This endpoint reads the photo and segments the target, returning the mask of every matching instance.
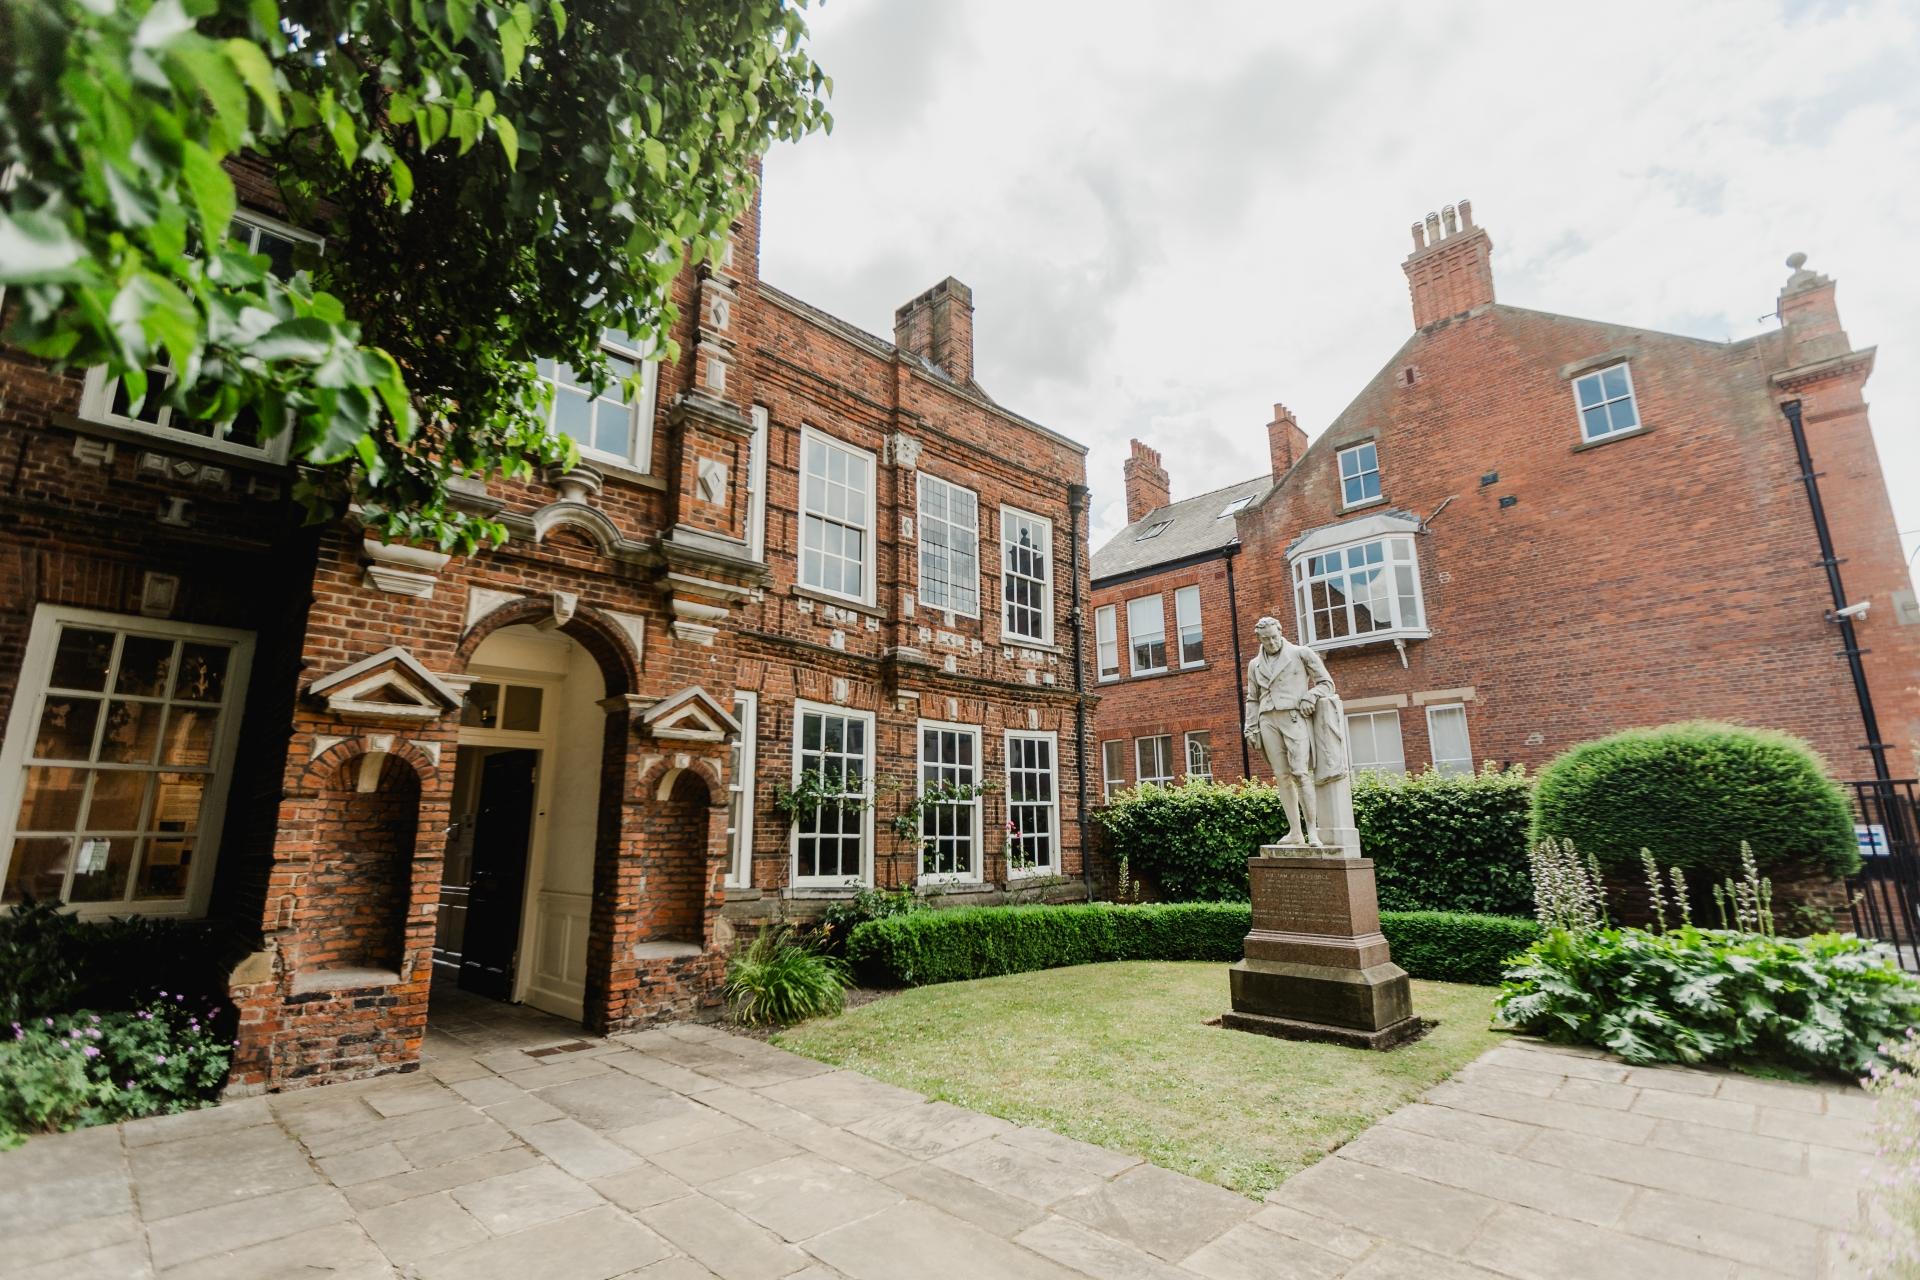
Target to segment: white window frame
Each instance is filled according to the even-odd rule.
[[[632,361],[641,375],[641,389],[632,401],[622,400],[628,412],[627,449],[623,452],[603,450],[576,438],[575,443],[582,458],[646,474],[651,473],[651,451],[658,386],[659,361],[646,348],[623,341],[609,333],[603,335],[600,345],[602,350],[624,360]],[[556,366],[554,373],[542,372],[538,375],[555,389],[548,407],[548,429],[557,432],[561,382],[557,378],[557,361],[548,361]],[[615,381],[608,390],[624,390],[620,381]],[[588,402],[593,405],[601,397],[595,397]]]
[[[1008,858],[1007,875],[1009,880],[1062,874],[1061,824],[1060,819],[1060,765],[1057,733],[1052,731],[1008,730],[1004,736],[1004,771],[1007,823],[1014,824],[1014,790],[1013,745],[1017,742],[1038,742],[1046,744],[1049,766],[1046,771],[1052,800],[1045,802],[1021,801],[1021,805],[1029,810],[1046,809],[1049,826],[1050,861],[1046,864],[1019,868]]]
[[[1376,441],[1366,440],[1338,450],[1336,454],[1337,473],[1341,487],[1343,509],[1351,509],[1381,501],[1384,491]],[[1357,498],[1349,496],[1348,485],[1356,481],[1360,483],[1361,496]],[[1373,493],[1365,494],[1366,480],[1370,475],[1373,479]],[[1361,466],[1363,451],[1370,455],[1371,466]],[[1356,467],[1349,473],[1348,460],[1352,456]]]
[[[1178,588],[1174,593],[1176,630],[1176,643],[1178,647],[1178,665],[1183,669],[1205,666],[1204,631],[1202,619],[1200,588],[1196,585]],[[1187,654],[1189,629],[1193,634],[1194,643],[1199,649],[1198,655],[1190,659]]]
[[[1172,747],[1174,737],[1170,734],[1140,736],[1134,739],[1136,780],[1138,786],[1152,783],[1165,787],[1172,787],[1178,778]],[[1167,771],[1164,775],[1156,773],[1150,777],[1143,767],[1140,751],[1143,745],[1152,742],[1165,743],[1165,763]]]
[[[860,814],[860,871],[853,883],[864,886],[872,885],[874,860],[873,764],[875,753],[875,715],[869,711],[803,700],[795,700],[792,727],[790,782],[797,784],[802,771],[802,749],[804,718],[808,713],[861,720],[866,727],[862,796],[869,802]],[[798,870],[798,850],[801,822],[797,821],[789,826],[789,884],[797,888],[849,888],[850,879],[846,874],[801,876]]]
[[[1466,705],[1462,702],[1427,705],[1426,711],[1429,745],[1429,756],[1436,771],[1451,773],[1470,774],[1474,773],[1474,763]],[[1435,729],[1435,712],[1457,711],[1459,715],[1459,726],[1466,748],[1466,755],[1462,757],[1449,755],[1443,759],[1438,753]]]
[[[1301,539],[1289,552],[1298,633],[1303,643],[1320,651],[1405,639],[1423,639],[1431,636],[1419,562],[1416,521],[1387,513],[1331,525]],[[1322,637],[1313,607],[1312,584],[1329,580],[1331,573],[1309,574],[1315,557],[1341,555],[1343,565],[1337,572],[1344,578],[1349,571],[1344,562],[1349,550],[1380,542],[1383,554],[1379,563],[1387,578],[1390,626],[1364,632]],[[1349,594],[1344,608],[1351,628],[1355,605]],[[1400,569],[1406,569],[1409,592],[1401,591]],[[1406,605],[1409,599],[1418,618],[1410,621]]]
[[[798,467],[799,502],[795,552],[797,557],[796,580],[804,589],[824,595],[869,605],[875,601],[878,537],[876,507],[878,464],[875,453],[847,443],[803,423],[801,428]],[[815,510],[809,495],[812,482],[807,469],[807,455],[815,441],[829,450],[837,450],[863,461],[867,469],[866,502],[864,512],[857,513],[864,523],[859,525],[827,514],[822,501]],[[806,579],[806,523],[813,519],[856,530],[863,535],[863,554],[861,558],[861,591],[854,593],[832,589]]]
[[[968,837],[972,852],[970,868],[964,871],[928,872],[924,869],[926,842],[924,825],[916,831],[914,852],[917,883],[922,885],[975,884],[983,882],[983,808],[981,795],[976,794],[971,800],[925,805],[922,809],[922,823],[932,810],[944,808],[963,811],[969,825]],[[960,784],[979,788],[985,774],[980,726],[953,722],[921,719],[916,722],[916,745],[915,796],[924,795],[926,786],[926,770],[930,762],[926,752],[927,731],[952,734],[972,740],[973,782]],[[931,762],[937,767],[952,767],[943,762]]]
[[[1108,739],[1101,742],[1102,779],[1103,783],[1103,802],[1111,803],[1113,792],[1117,789],[1123,789],[1127,786],[1125,768],[1125,762],[1127,739]],[[1120,768],[1118,773],[1111,772],[1110,767],[1114,762],[1112,753],[1109,748],[1120,748],[1118,752]]]
[[[729,846],[729,862],[724,885],[729,888],[748,888],[752,882],[752,856],[754,847],[757,743],[759,697],[756,692],[736,690],[734,694],[734,713],[742,728],[736,745],[737,759],[728,779],[729,798],[739,800],[728,830]]]
[[[1162,593],[1134,597],[1126,601],[1128,616],[1128,669],[1130,677],[1158,674],[1169,670],[1167,663],[1164,600]],[[1158,666],[1141,666],[1136,664],[1136,632],[1133,605],[1152,601],[1159,623],[1158,640],[1162,648],[1162,663]],[[1153,643],[1152,633],[1148,634],[1147,644]]]
[[[1349,745],[1350,763],[1355,771],[1366,769],[1377,772],[1404,775],[1406,771],[1405,748],[1399,710],[1395,708],[1346,711],[1347,731],[1346,740]],[[1366,721],[1370,729],[1370,736],[1377,742],[1379,725],[1384,722],[1392,723],[1394,740],[1398,745],[1398,759],[1362,761],[1352,748],[1355,738],[1353,731],[1355,722]]]
[[[1187,731],[1183,735],[1184,777],[1190,779],[1198,778],[1210,782],[1215,778],[1212,765],[1213,753],[1210,730]],[[1198,771],[1193,768],[1194,760],[1194,749],[1196,745],[1203,746],[1206,754],[1206,767],[1204,771]],[[1196,738],[1205,740],[1196,744]]]
[[[275,463],[283,462],[288,458],[292,431],[283,429],[258,446],[229,442],[222,433],[231,428],[231,423],[216,423],[216,435],[205,435],[170,425],[175,411],[172,405],[159,405],[159,421],[151,422],[112,411],[119,378],[108,378],[105,366],[97,366],[87,371],[78,416],[84,419],[230,455]],[[261,232],[325,249],[323,237],[249,210],[237,210],[230,221],[229,233],[234,224],[248,228],[247,249],[253,253]],[[159,394],[172,374],[163,365],[149,368],[149,396]]]
[[[764,562],[767,509],[767,475],[770,427],[770,414],[764,406],[754,405],[751,411],[753,430],[750,443],[748,475],[748,551],[754,560]]]
[[[230,645],[226,692],[212,742],[187,893],[179,900],[76,902],[64,908],[82,916],[139,914],[197,917],[205,915],[219,851],[241,720],[245,710],[255,638],[253,632],[146,618],[42,603],[35,608],[4,740],[0,742],[0,886],[8,875],[31,747],[40,722],[61,627],[96,627],[123,633]],[[138,867],[129,867],[129,893],[136,882]],[[102,701],[111,699],[112,672]]]
[[[980,618],[980,503],[977,491],[938,476],[916,472],[916,509],[918,521],[915,558],[918,604],[941,612],[974,619]],[[948,528],[949,580],[941,585],[950,593],[944,602],[933,599],[929,594],[927,568],[927,532],[934,521]],[[951,592],[960,585],[953,572],[951,537],[955,530],[970,532],[973,538],[972,608],[961,608],[953,605]],[[953,493],[964,493],[973,499],[974,519],[970,530],[951,519]],[[926,500],[929,484],[941,486],[949,491],[948,517],[929,517]]]
[[[1230,518],[1247,507],[1253,502],[1253,495],[1247,495],[1232,499],[1221,511],[1216,519]]]
[[[1017,508],[1004,505],[999,508],[1001,625],[1003,641],[1008,644],[1045,647],[1053,645],[1054,627],[1054,594],[1055,555],[1054,525],[1051,519]],[[1009,620],[1013,605],[1007,598],[1007,584],[1015,577],[1029,583],[1038,583],[1040,588],[1042,634],[1031,636],[1013,629]],[[1041,536],[1039,544],[1043,554],[1043,577],[1037,578],[1025,573],[1015,574],[1008,560],[1016,544],[1011,530],[1018,521],[1028,522],[1038,527]]]
[[[1582,443],[1593,443],[1644,429],[1645,423],[1637,402],[1637,394],[1629,361],[1620,361],[1589,370],[1571,379],[1570,384]],[[1622,372],[1626,381],[1626,393],[1621,396],[1607,396],[1603,375],[1616,369]],[[1607,430],[1598,434],[1590,434],[1587,429],[1587,409],[1602,408],[1609,424]],[[1612,427],[1612,406],[1624,400],[1634,415],[1634,423],[1623,427]],[[1590,380],[1598,386],[1601,398],[1592,405],[1583,405],[1580,395],[1580,386]]]
[[[1120,667],[1117,622],[1117,607],[1112,604],[1096,607],[1096,647],[1097,681],[1103,683],[1118,680],[1120,676]]]

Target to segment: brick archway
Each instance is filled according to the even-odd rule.
[[[635,693],[640,684],[640,657],[626,633],[591,604],[579,603],[568,620],[556,629],[582,645],[600,669],[608,698]],[[483,643],[494,633],[506,627],[551,622],[555,614],[551,598],[526,598],[503,604],[475,622],[463,636],[455,652],[455,667],[464,672]]]

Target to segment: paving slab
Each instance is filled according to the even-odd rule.
[[[1249,1218],[1259,1205],[1245,1196],[1155,1166],[1142,1164],[1092,1189],[1079,1192],[1055,1203],[1054,1211],[1169,1261],[1180,1261]]]
[[[626,1214],[607,1206],[504,1236],[495,1237],[429,1258],[413,1268],[416,1280],[525,1280],[532,1275],[544,1280],[611,1280],[672,1254],[664,1240]]]
[[[696,1193],[643,1209],[636,1215],[641,1222],[726,1280],[779,1280],[806,1266],[809,1258],[796,1247],[716,1201]]]
[[[455,1200],[450,1192],[442,1192],[360,1213],[358,1223],[389,1258],[398,1264],[409,1264],[490,1238],[490,1232]]]
[[[300,1144],[276,1125],[263,1125],[136,1148],[127,1153],[132,1180],[143,1217],[150,1221],[320,1183],[322,1178],[301,1149]]]
[[[848,1070],[837,1070],[826,1074],[781,1083],[758,1090],[761,1095],[829,1124],[846,1126],[857,1123],[884,1111],[924,1103],[924,1096]]]
[[[1098,1280],[1190,1280],[1191,1272],[1178,1269],[1132,1246],[1067,1219],[1050,1215],[1016,1235],[1015,1243]]]
[[[1089,1191],[1104,1184],[1102,1176],[1031,1150],[994,1138],[962,1147],[932,1160],[933,1166],[971,1179],[991,1189],[1044,1208],[1082,1191]]]
[[[1501,1203],[1522,1205],[1565,1218],[1600,1225],[1616,1223],[1634,1194],[1632,1185],[1585,1171],[1602,1165],[1548,1165],[1487,1149],[1470,1147],[1378,1125],[1342,1149],[1341,1159],[1368,1163],[1430,1181],[1474,1192]],[[1531,1153],[1544,1138],[1584,1136],[1546,1131],[1527,1150]]]
[[[331,1186],[315,1185],[232,1203],[225,1203],[148,1223],[148,1242],[154,1266],[163,1270],[203,1258],[224,1254],[348,1219],[353,1211],[341,1193]]]
[[[396,1269],[356,1222],[339,1222],[212,1257],[201,1258],[160,1274],[163,1280],[289,1280],[290,1276],[317,1280],[392,1280]]]
[[[1465,1259],[1521,1280],[1617,1280],[1626,1275],[1638,1280],[1725,1280],[1733,1274],[1733,1261],[1513,1205],[1502,1205],[1465,1250]]]
[[[724,1179],[740,1172],[798,1154],[801,1148],[772,1134],[744,1128],[737,1132],[654,1153],[648,1158],[657,1166],[695,1186]]]
[[[1310,1280],[1333,1280],[1347,1272],[1350,1259],[1291,1237],[1276,1234],[1251,1223],[1244,1223],[1213,1239],[1185,1259],[1184,1268],[1215,1280],[1265,1280],[1277,1276]]]
[[[1443,1254],[1459,1254],[1499,1206],[1499,1202],[1482,1195],[1334,1155],[1296,1174],[1268,1195],[1268,1201],[1369,1234]]]
[[[542,1164],[454,1188],[446,1194],[485,1229],[501,1236],[590,1209],[602,1204],[602,1196],[587,1184],[557,1168]]]
[[[899,1189],[809,1154],[801,1154],[753,1168],[706,1185],[705,1194],[790,1241],[802,1241],[820,1233],[883,1210],[906,1198]]]
[[[973,1142],[1012,1133],[1017,1128],[1007,1121],[958,1107],[943,1101],[932,1101],[920,1105],[894,1108],[849,1126],[849,1131],[918,1158],[929,1159]]]
[[[1087,1280],[1084,1275],[922,1202],[908,1201],[810,1240],[806,1247],[810,1253],[853,1280]]]

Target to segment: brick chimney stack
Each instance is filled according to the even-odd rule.
[[[1131,441],[1131,455],[1123,466],[1128,524],[1136,522],[1152,511],[1170,503],[1170,479],[1158,452],[1136,439]]]
[[[895,345],[903,350],[926,359],[943,369],[955,383],[965,386],[973,382],[973,311],[970,287],[950,276],[897,310],[894,323]]]
[[[1807,269],[1805,253],[1794,253],[1786,259],[1792,274],[1779,295],[1777,313],[1787,335],[1790,368],[1845,354],[1851,350],[1851,344],[1838,315],[1834,281],[1829,277]]]
[[[1272,473],[1276,482],[1301,458],[1307,449],[1308,439],[1304,430],[1298,425],[1292,412],[1282,404],[1273,405],[1274,417],[1268,425]]]
[[[1490,263],[1492,244],[1486,232],[1473,224],[1470,201],[1462,200],[1457,206],[1449,205],[1412,225],[1413,251],[1403,264],[1409,283],[1416,329],[1420,329],[1444,319],[1494,302],[1495,295]]]

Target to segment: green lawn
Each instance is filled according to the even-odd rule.
[[[1143,1157],[1156,1163],[1257,1197],[1457,1069],[1500,1039],[1489,1027],[1494,988],[1414,981],[1415,1012],[1441,1023],[1417,1044],[1384,1053],[1292,1042],[1203,1025],[1229,1005],[1226,966],[1215,963],[1125,962],[1082,966],[921,988],[785,1031],[774,1040],[785,1048],[974,1109]]]

